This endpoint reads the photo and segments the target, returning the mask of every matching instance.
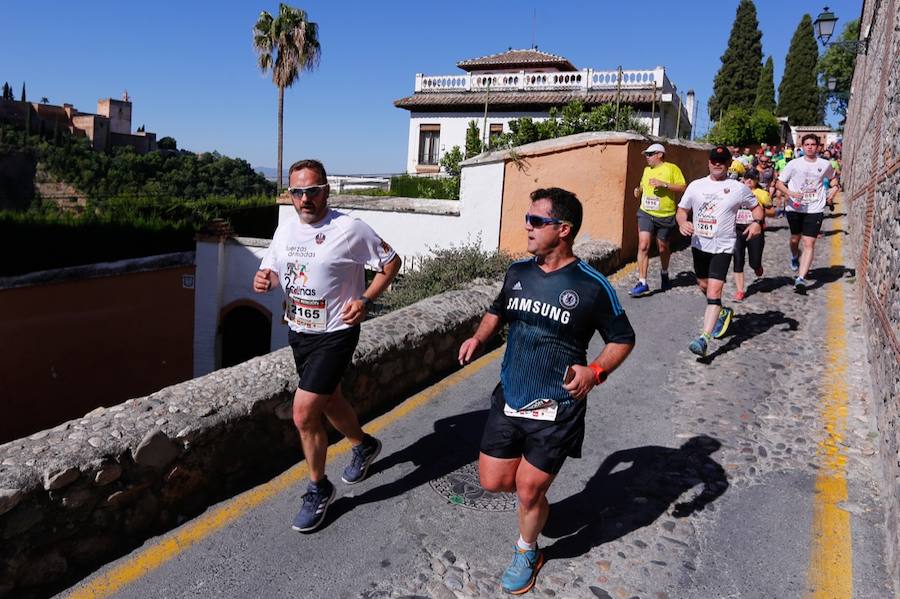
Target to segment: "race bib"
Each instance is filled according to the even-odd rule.
[[[504,414],[513,417],[550,421],[555,421],[558,409],[558,402],[548,399],[538,399],[526,405],[520,410],[516,410],[507,404],[504,405]]]
[[[752,211],[747,209],[739,209],[736,216],[736,224],[749,224],[753,222],[753,218]]]
[[[325,299],[319,300],[291,296],[285,314],[285,320],[293,323],[306,330],[319,330],[324,331],[327,324],[327,314],[326,303]]]
[[[642,208],[645,210],[659,210],[660,206],[660,198],[655,196],[644,195],[642,199]]]
[[[695,226],[695,233],[701,237],[710,238],[714,237],[717,226],[717,219],[714,217],[700,217]]]
[[[818,191],[809,191],[805,190],[802,192],[802,196],[799,201],[804,204],[810,204],[814,203],[818,200],[819,196]]]

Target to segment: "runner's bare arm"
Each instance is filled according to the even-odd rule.
[[[762,233],[762,225],[758,221],[764,220],[765,216],[765,209],[762,205],[757,204],[752,211],[754,222],[747,226],[743,234],[747,240],[755,238]]]
[[[688,211],[681,207],[677,207],[676,220],[678,224],[680,232],[687,237],[693,236],[693,226],[688,217]]]
[[[796,198],[802,197],[802,192],[794,192],[790,191],[785,183],[779,179],[775,183],[777,189],[787,196],[787,197]]]
[[[402,261],[399,255],[395,255],[393,259],[386,264],[381,272],[377,272],[368,288],[364,291],[363,296],[370,302],[378,298],[387,288],[396,276],[399,271]],[[361,299],[357,299],[347,303],[344,308],[342,314],[342,320],[348,325],[353,326],[361,322],[365,315],[366,307],[366,303]]]
[[[634,344],[617,343],[611,342],[606,345],[592,365],[596,365],[608,375],[612,372],[624,361],[634,348]],[[574,399],[581,399],[586,397],[590,390],[598,384],[594,370],[589,366],[572,365],[571,367],[575,373],[574,378],[567,384],[562,385]]]
[[[826,200],[828,204],[833,204],[834,198],[839,191],[840,182],[838,176],[836,175],[830,179],[829,184],[829,192]]]
[[[484,315],[475,333],[460,346],[458,358],[460,365],[464,365],[469,363],[477,352],[481,351],[491,337],[499,330],[502,325],[502,321],[500,317],[489,312]]]

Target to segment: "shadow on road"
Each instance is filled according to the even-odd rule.
[[[558,540],[544,549],[547,560],[571,558],[583,555],[593,547],[609,542],[650,524],[668,511],[670,506],[684,493],[700,484],[703,489],[690,500],[675,504],[672,516],[682,518],[702,510],[726,491],[729,485],[724,469],[710,457],[722,444],[708,435],[699,435],[690,439],[678,448],[647,446],[617,451],[607,457],[582,491],[551,505],[550,515],[542,535]]]
[[[401,464],[410,463],[417,467],[396,480],[370,489],[355,497],[341,497],[330,506],[325,526],[360,505],[385,500],[399,496],[413,489],[450,473],[478,459],[481,436],[489,410],[478,410],[438,420],[434,424],[434,430],[407,447],[375,461],[370,468],[368,476],[372,477]]]
[[[696,284],[696,278],[693,272],[686,271],[682,271],[670,279],[671,288],[695,286]],[[648,297],[666,292],[664,290],[657,288],[644,295],[638,297]]]
[[[855,275],[855,269],[845,267],[844,265],[835,265],[828,267],[822,267],[811,269],[806,277],[813,281],[813,284],[807,287],[807,291],[818,289],[826,284],[835,282],[842,278],[846,275],[851,277]]]
[[[728,341],[719,347],[712,353],[703,358],[697,358],[698,362],[709,364],[718,357],[738,348],[746,341],[761,334],[778,325],[783,324],[787,327],[780,330],[787,331],[796,331],[799,327],[798,320],[786,316],[782,311],[770,310],[762,313],[749,313],[735,314],[731,326],[731,333],[727,334]]]

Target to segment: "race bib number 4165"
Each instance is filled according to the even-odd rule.
[[[327,323],[327,318],[326,301],[292,297],[289,301],[285,315],[286,320],[295,324],[304,329],[311,330],[325,330]]]

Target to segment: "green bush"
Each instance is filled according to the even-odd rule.
[[[459,199],[459,178],[452,177],[444,178],[419,177],[408,175],[400,175],[391,177],[390,196],[438,199]]]
[[[397,277],[390,291],[386,293],[379,299],[373,316],[388,312],[443,292],[460,288],[466,283],[479,278],[500,279],[514,258],[502,251],[486,252],[480,249],[480,239],[448,248],[431,249],[433,255],[426,258],[418,269]]]
[[[751,111],[743,108],[733,107],[728,110],[709,132],[707,139],[710,143],[734,146],[745,146],[763,143],[776,144],[780,143],[780,126],[778,121],[771,112],[761,109]]]

